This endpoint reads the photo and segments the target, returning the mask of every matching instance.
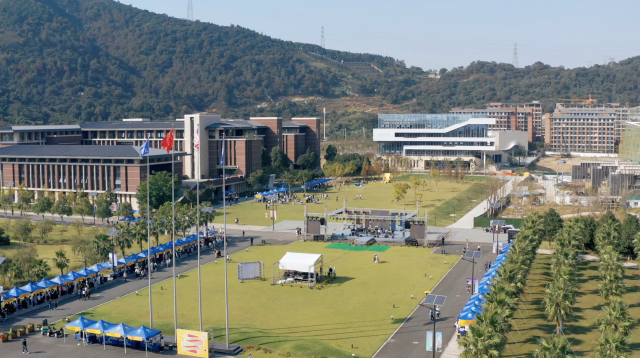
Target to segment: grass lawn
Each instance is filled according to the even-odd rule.
[[[527,290],[530,294],[525,294],[522,301],[527,310],[521,309],[525,319],[517,312],[514,320],[520,331],[514,329],[511,333],[519,344],[514,344],[513,339],[509,336],[509,346],[513,351],[507,348],[503,356],[516,357],[531,357],[533,352],[538,346],[538,337],[549,337],[554,334],[555,322],[546,322],[547,318],[542,301],[545,285],[553,279],[549,275],[551,255],[538,255],[532,271],[527,282]],[[577,273],[577,279],[580,286],[576,303],[573,307],[573,314],[565,324],[565,334],[577,356],[584,357],[591,356],[600,336],[597,326],[596,321],[601,311],[602,303],[597,288],[599,277],[597,262],[587,261],[581,261]],[[640,298],[640,284],[635,273],[626,268],[625,279],[628,291],[623,297],[628,304],[631,317],[637,320],[640,316],[640,306],[638,302]],[[632,352],[630,357],[640,357],[640,337],[633,328],[627,339],[627,343]]]
[[[446,265],[441,257],[421,248],[393,247],[380,254],[381,264],[372,263],[374,253],[326,249],[327,243],[296,242],[287,246],[258,246],[232,256],[228,274],[229,284],[230,342],[247,346],[264,347],[274,353],[253,349],[246,352],[242,357],[252,353],[254,357],[288,356],[293,357],[350,357],[353,352],[359,357],[371,357],[417,305],[425,290],[430,290],[456,261],[450,259]],[[263,261],[267,277],[271,277],[271,265],[288,252],[323,253],[325,266],[336,266],[339,277],[320,290],[276,285],[270,286],[270,280],[237,282],[237,261]],[[204,330],[214,329],[215,341],[224,342],[224,264],[220,262],[203,266],[202,277],[203,284]],[[136,326],[149,324],[148,297],[146,289],[84,313],[87,317]],[[178,280],[178,302],[179,324],[187,329],[198,329],[197,271],[191,271]],[[173,335],[173,293],[171,280],[153,285],[154,328],[160,329],[167,335]]]
[[[484,181],[494,179],[482,177],[470,177],[463,183],[450,183],[443,180],[438,183],[436,192],[435,182],[425,187],[426,191],[418,190],[418,194],[423,193],[420,216],[424,215],[424,209],[429,210],[429,225],[438,226],[446,226],[451,224],[485,199]],[[393,185],[379,182],[371,182],[363,189],[352,184],[348,186],[343,185],[339,191],[337,187],[332,187],[325,193],[329,194],[329,200],[324,200],[319,204],[307,204],[308,212],[323,213],[326,205],[329,212],[339,208],[343,207],[343,200],[347,198],[347,206],[359,208],[396,209],[402,209],[403,204],[392,199]],[[240,224],[264,226],[272,225],[272,221],[264,216],[267,212],[264,203],[250,202],[244,204],[227,207],[227,223],[234,223],[235,218],[239,219]],[[295,204],[277,205],[278,217],[277,222],[285,220],[303,220],[304,214],[304,206]],[[405,207],[409,210],[415,209],[416,201],[413,188],[408,190],[405,200]],[[219,223],[223,222],[222,210],[217,210],[217,215],[214,222]],[[427,180],[428,175],[415,175]],[[355,200],[356,195],[362,195],[362,200]],[[298,197],[303,197],[303,193],[298,193]],[[312,192],[318,196],[318,192]],[[452,216],[455,212],[456,216]]]

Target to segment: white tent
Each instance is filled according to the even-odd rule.
[[[287,252],[283,258],[279,262],[279,268],[285,270],[290,270],[304,272],[313,272],[316,263],[323,255],[319,254],[297,253],[295,252]]]
[[[287,252],[280,261],[277,262],[272,265],[272,285],[281,280],[280,270],[309,273],[308,283],[310,287],[316,283],[317,279],[315,274],[317,265],[323,266],[323,262],[322,255],[320,254],[299,253],[293,252]],[[275,272],[275,265],[278,264],[278,273],[276,277]]]

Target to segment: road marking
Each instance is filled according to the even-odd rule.
[[[372,357],[373,358],[378,354],[387,343],[392,341],[394,342],[396,341],[391,339],[406,322],[415,312],[420,306],[419,302],[416,307],[410,314],[397,329],[393,332],[388,340],[376,351]],[[436,284],[432,289],[431,291],[434,291],[439,284],[450,272],[459,262],[463,261],[460,256],[456,262]]]

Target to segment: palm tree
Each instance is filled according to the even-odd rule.
[[[145,220],[140,220],[130,227],[133,241],[140,247],[140,251],[142,251],[144,242],[148,241],[147,230],[147,224]]]
[[[533,356],[535,358],[565,358],[574,357],[568,344],[567,340],[564,337],[556,336],[548,339],[544,338],[539,339],[538,344],[539,348],[534,351]]]
[[[629,334],[633,321],[628,311],[628,305],[619,298],[617,297],[611,299],[608,305],[603,306],[604,317],[598,320],[599,329],[603,334],[608,333],[614,334],[618,333],[625,337]]]
[[[494,329],[487,325],[476,322],[475,324],[471,325],[469,333],[464,337],[459,340],[464,349],[460,356],[462,358],[476,358],[480,357],[485,358],[498,358],[502,356],[503,345],[502,340],[499,336],[496,335]]]
[[[99,259],[106,259],[113,250],[114,246],[111,238],[104,234],[96,235],[93,243],[94,245],[94,251]]]
[[[120,249],[123,258],[127,256],[125,250],[132,247],[132,230],[130,227],[123,224],[118,224],[119,233],[116,238],[116,246]]]
[[[47,262],[41,259],[36,259],[33,263],[29,274],[31,279],[35,281],[36,281],[41,278],[46,277],[50,268]]]
[[[69,265],[70,260],[66,257],[66,253],[63,249],[59,249],[61,250],[55,252],[56,257],[54,258],[53,259],[54,264],[59,270],[60,268],[61,275],[64,275],[64,269],[66,269]]]
[[[561,336],[563,330],[563,323],[572,312],[572,306],[575,300],[575,297],[565,291],[564,287],[556,281],[548,283],[543,301],[545,305],[545,311],[548,315],[548,319],[555,321],[557,326],[556,333]]]
[[[598,345],[595,349],[595,358],[624,358],[628,356],[628,350],[626,340],[624,337],[619,334],[612,334],[609,333],[602,335]]]

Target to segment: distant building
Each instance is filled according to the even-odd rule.
[[[409,157],[413,167],[425,169],[429,160],[434,159],[438,161],[461,158],[468,163],[473,162],[479,166],[483,166],[487,157],[498,163],[507,162],[509,153],[519,148],[527,149],[527,133],[522,131],[490,131],[490,126],[496,125],[496,119],[490,118],[485,114],[478,115],[468,114],[378,114],[378,128],[373,129],[373,140],[379,143],[379,155],[392,155],[396,154]]]
[[[544,141],[542,104],[536,100],[529,103],[521,103],[511,104],[496,102],[489,103],[486,109],[478,109],[456,108],[451,109],[450,114],[463,114],[484,115],[496,119],[496,123],[488,128],[491,130],[498,130],[523,131],[528,133],[528,142]]]
[[[640,107],[629,108],[628,121],[623,123],[622,128],[619,149],[619,155],[620,159],[634,163],[640,164]]]
[[[615,154],[617,145],[620,139],[621,130],[628,117],[629,108],[616,103],[597,104],[596,100],[590,99],[567,103],[557,103],[554,112],[545,117],[547,134],[544,139],[548,151],[555,152],[609,154]]]
[[[226,145],[224,162],[227,178],[225,191],[232,190],[239,192],[247,190],[245,179],[252,173],[262,168],[262,152],[264,147],[269,152],[275,147],[282,148],[289,161],[293,163],[310,148],[320,156],[320,120],[316,118],[294,118],[290,121],[284,121],[279,117],[253,117],[249,120],[235,119],[222,119],[219,115],[203,114],[191,114],[175,121],[151,121],[147,119],[125,119],[120,122],[97,122],[74,125],[9,126],[0,128],[0,187],[5,188],[23,186],[39,195],[45,188],[57,196],[61,192],[76,192],[80,191],[98,193],[109,190],[116,191],[120,202],[130,202],[137,207],[134,196],[141,180],[146,180],[146,160],[140,160],[137,149],[149,138],[151,149],[151,171],[171,171],[171,157],[159,144],[171,130],[175,129],[175,170],[177,174],[192,180],[197,179],[196,164],[200,164],[200,179],[215,189],[217,198],[222,196],[222,145]],[[195,150],[196,136],[199,136],[200,150]]]

